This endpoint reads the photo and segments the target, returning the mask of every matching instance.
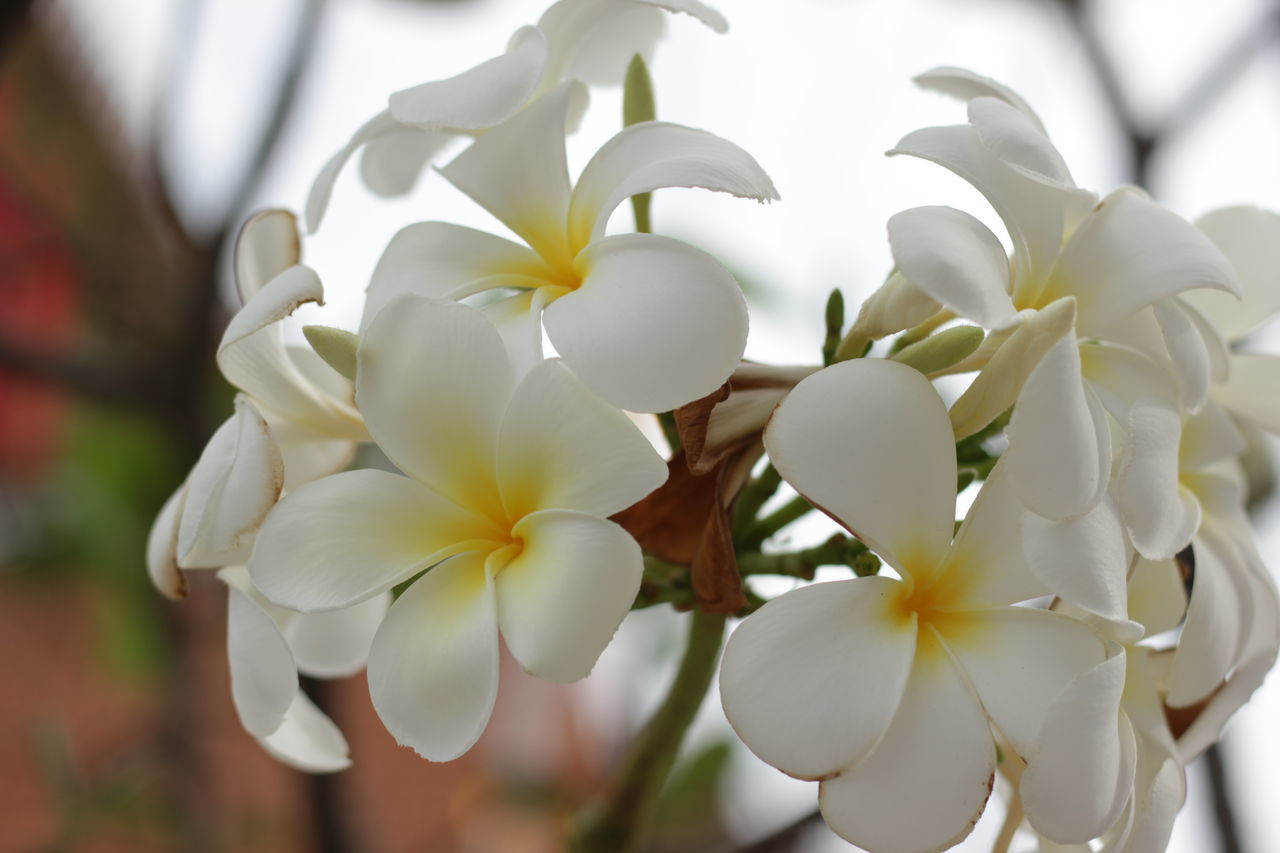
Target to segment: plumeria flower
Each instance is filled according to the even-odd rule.
[[[154,524],[149,542],[148,571],[158,589],[173,598],[185,595],[185,580],[178,568],[218,568],[246,561],[255,531],[283,490],[345,468],[368,433],[352,401],[353,387],[308,348],[285,345],[279,322],[306,302],[323,302],[323,288],[314,271],[300,264],[300,247],[295,218],[287,211],[271,210],[252,216],[242,228],[235,249],[235,278],[243,306],[227,327],[216,355],[223,376],[239,390],[233,416],[215,432],[184,483],[165,505]]]
[[[666,411],[715,391],[737,366],[747,339],[747,310],[742,294],[731,274],[712,257],[681,242],[652,234],[604,235],[612,211],[629,196],[671,186],[699,187],[762,200],[778,197],[767,175],[744,150],[709,133],[663,122],[645,122],[628,127],[603,145],[571,185],[565,155],[565,122],[571,101],[584,92],[580,83],[562,85],[480,139],[440,172],[523,239],[527,246],[477,230],[440,221],[408,225],[393,238],[375,270],[369,287],[366,318],[372,318],[395,296],[408,292],[444,299],[459,299],[495,289],[516,290],[487,309],[501,326],[517,362],[526,366],[542,358],[542,327],[562,359],[592,391],[621,408],[642,412]]]
[[[727,31],[727,23],[719,12],[695,0],[560,0],[545,11],[536,26],[522,27],[511,36],[506,52],[450,79],[426,83],[392,94],[387,107],[361,126],[346,145],[327,162],[313,183],[305,209],[308,230],[317,230],[327,208],[336,178],[352,155],[363,147],[361,174],[368,188],[384,196],[402,195],[412,189],[424,167],[456,139],[477,136],[498,125],[565,80],[576,79],[588,84],[615,85],[622,81],[626,64],[637,53],[647,57],[664,29],[663,11],[689,14],[719,34]]]
[[[558,359],[540,363],[519,381],[497,331],[476,308],[408,296],[392,303],[367,327],[359,347],[355,398],[375,440],[405,475],[373,470],[351,471],[319,480],[289,493],[267,517],[249,562],[253,582],[272,602],[307,613],[351,606],[422,574],[396,600],[376,633],[369,658],[369,688],[378,713],[397,740],[433,760],[451,760],[466,751],[484,730],[497,693],[499,633],[526,671],[564,683],[585,677],[634,601],[642,573],[642,554],[632,538],[605,517],[631,505],[661,484],[667,472],[661,459],[627,416],[590,394]]]
[[[1063,689],[1107,659],[1107,646],[1084,624],[1063,614],[1011,604],[1044,594],[1045,588],[1024,563],[1018,528],[1022,514],[1002,464],[995,467],[953,541],[956,468],[953,437],[944,402],[919,372],[893,362],[856,360],[837,364],[802,381],[780,405],[764,436],[771,459],[790,484],[861,539],[902,577],[870,577],[803,587],[770,602],[739,625],[726,648],[720,683],[725,713],[738,735],[759,757],[791,776],[821,781],[819,800],[825,821],[842,837],[875,853],[942,850],[968,836],[989,795],[997,756],[992,730],[1033,768],[1053,743],[1096,737],[1109,759],[1126,751],[1113,720],[1121,694],[1115,678],[1101,680],[1090,700],[1090,721],[1068,720],[1055,728],[1047,713]],[[1090,839],[1112,823],[1123,804],[1124,761],[1079,761],[1060,750],[1044,758],[1053,769],[1024,803],[1034,825],[1072,827],[1070,841]]]
[[[1037,514],[1056,521],[1076,517],[1094,507],[1106,492],[1111,462],[1109,429],[1101,400],[1087,383],[1077,346],[1082,339],[1114,339],[1113,330],[1133,315],[1178,293],[1199,287],[1238,291],[1232,266],[1197,229],[1133,188],[1118,189],[1093,208],[1093,195],[1076,187],[1068,169],[1039,120],[1021,100],[990,80],[945,69],[924,76],[925,84],[969,97],[967,125],[928,128],[906,135],[890,153],[911,155],[939,163],[967,180],[986,197],[1009,230],[1014,252],[1010,259],[999,239],[971,215],[946,207],[921,207],[898,213],[888,223],[890,244],[900,277],[944,310],[998,332],[977,356],[956,369],[988,368],[952,412],[958,436],[970,435],[1017,401],[1011,436],[1011,465],[1020,497]],[[1064,315],[1063,299],[1074,303],[1074,320],[1059,338],[1057,322],[1050,333],[1017,335],[1029,316],[1052,308]],[[909,289],[891,279],[895,304],[918,306]],[[1015,342],[1016,358],[995,359],[1000,345]],[[1094,353],[1095,370],[1105,371],[1110,350]],[[1185,319],[1176,307],[1167,308],[1168,316]],[[1111,413],[1124,424],[1128,411]]]
[[[298,672],[318,678],[348,677],[364,668],[372,638],[390,603],[390,594],[380,595],[349,608],[325,613],[304,615],[270,604],[252,585],[246,567],[234,565],[218,572],[229,591],[227,638],[233,700],[241,723],[272,756],[298,769],[312,773],[340,771],[350,765],[346,741],[334,723],[299,689]]]

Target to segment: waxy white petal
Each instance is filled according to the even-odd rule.
[[[805,586],[770,601],[740,624],[728,641],[721,666],[720,695],[727,719],[743,742],[762,760],[799,779],[827,778],[857,764],[875,747],[891,723],[911,671],[916,642],[916,620],[900,613],[901,583],[874,577]]]
[[[465,152],[439,171],[452,183],[500,220],[551,263],[567,263],[572,257],[567,241],[566,232],[571,188],[565,153],[565,125],[572,101],[587,97],[585,87],[576,82],[564,84],[538,99],[502,124],[481,136]]]
[[[504,287],[537,287],[545,283],[537,276],[547,269],[537,255],[525,246],[485,232],[444,222],[422,222],[403,227],[390,241],[379,260],[371,279],[361,327],[366,329],[384,307],[398,297],[409,294],[439,299],[456,299],[491,288]]]
[[[984,713],[970,686],[936,639],[924,640],[935,647],[916,656],[910,679],[889,730],[871,755],[841,776],[822,782],[818,801],[827,825],[845,840],[876,853],[932,853],[954,845],[970,834],[989,797],[996,760],[995,749]]]
[[[413,189],[425,168],[456,136],[448,132],[424,130],[417,127],[401,127],[366,140],[360,159],[360,175],[366,186],[377,195],[390,198],[405,195]]]
[[[376,443],[401,470],[455,502],[481,512],[496,511],[497,491],[494,469],[499,424],[513,390],[513,370],[499,334],[477,309],[457,303],[444,303],[416,297],[401,297],[378,314],[360,339],[355,398]]]
[[[1149,559],[1171,558],[1187,545],[1199,526],[1200,510],[1193,497],[1180,487],[1178,450],[1181,433],[1181,415],[1175,405],[1158,397],[1145,396],[1133,405],[1128,424],[1128,440],[1117,473],[1117,495],[1119,508],[1133,544],[1141,554]]]
[[[1036,737],[1050,707],[1067,684],[1107,658],[1104,644],[1085,624],[1065,615],[1032,608],[1006,607],[964,614],[969,625],[957,632],[943,632],[944,640],[965,673],[991,719],[1013,748],[1024,758],[1033,752]]]
[[[458,757],[473,745],[486,727],[496,696],[499,672],[498,628],[493,584],[484,567],[484,553],[474,552],[443,562],[414,583],[394,602],[375,637],[369,658],[368,677],[372,702],[387,729],[401,745],[409,746],[430,761],[447,761]]]
[[[1142,397],[1153,395],[1172,401],[1178,400],[1178,388],[1173,373],[1144,352],[1129,346],[1095,341],[1082,342],[1079,348],[1083,376],[1108,412],[1121,424],[1128,423],[1131,406]]]
[[[1145,636],[1150,637],[1176,628],[1185,616],[1187,601],[1187,594],[1178,566],[1174,560],[1152,561],[1138,558],[1129,581],[1129,614],[1132,619],[1145,627]]]
[[[311,773],[325,773],[341,771],[351,765],[348,746],[337,726],[300,691],[296,694],[277,731],[258,739],[265,750],[275,758],[301,771]]]
[[[869,340],[876,340],[923,323],[943,308],[939,303],[900,273],[896,271],[860,306],[858,315],[848,335],[857,335]]]
[[[1166,703],[1173,707],[1185,707],[1209,696],[1222,682],[1235,664],[1250,617],[1250,586],[1238,567],[1230,564],[1230,548],[1223,543],[1211,541],[1201,534],[1194,542],[1195,572],[1186,619],[1173,660]]]
[[[522,552],[498,572],[496,580],[498,623],[511,655],[532,675],[566,684],[587,676],[629,610],[638,591],[643,570],[643,557],[638,545],[627,532],[614,523],[585,513],[557,509],[533,513],[518,521],[511,533],[522,541]]]
[[[545,362],[533,369],[515,391],[502,422],[497,452],[498,482],[508,517],[519,518],[541,509],[576,510],[604,517],[628,508],[666,481],[667,467],[646,438],[626,415],[594,395],[557,359]]]
[[[948,309],[987,328],[1003,327],[1014,319],[1015,310],[1009,296],[1010,278],[1009,260],[1001,243],[982,223],[966,213],[947,207],[920,207],[901,212],[891,217],[888,223],[889,242],[899,271],[914,284]]]
[[[1190,413],[1198,412],[1205,404],[1213,378],[1214,359],[1209,350],[1211,342],[1205,340],[1201,333],[1201,328],[1192,317],[1190,311],[1182,306],[1176,297],[1156,301],[1151,307],[1159,325],[1180,387],[1183,407]]]
[[[696,187],[758,200],[778,199],[778,195],[769,177],[751,155],[737,145],[707,132],[671,123],[651,121],[630,126],[618,133],[602,146],[584,168],[573,190],[569,213],[570,241],[573,246],[580,247],[603,236],[610,215],[621,202],[631,196],[669,187]]]
[[[234,413],[212,436],[188,478],[187,494],[179,525],[177,549],[178,564],[185,568],[219,567],[243,561],[255,532],[280,495],[284,477],[282,459],[266,422],[255,406],[244,395],[237,395]]]
[[[259,532],[249,564],[254,583],[271,601],[304,612],[345,607],[375,596],[450,555],[506,536],[492,521],[468,512],[407,477],[373,469],[341,473],[306,485],[286,496],[274,509]]]
[[[426,83],[393,93],[389,99],[390,111],[395,120],[427,129],[479,130],[494,127],[515,114],[531,97],[540,79],[548,58],[547,38],[537,27],[525,26],[515,32],[505,52],[451,78]]]
[[[518,383],[536,366],[544,361],[542,312],[548,299],[549,288],[540,288],[533,290],[524,290],[486,305],[482,310],[486,319],[497,329],[511,360],[515,379]]]
[[[271,209],[257,212],[246,220],[237,235],[234,251],[235,281],[242,303],[248,303],[266,283],[288,268],[300,263],[301,247],[296,218],[287,210]]]
[[[665,15],[653,4],[637,0],[633,2],[617,2],[613,0],[570,0],[556,3],[546,10],[539,22],[539,28],[547,34],[550,47],[550,57],[542,82],[543,91],[563,80],[572,79],[591,85],[616,86],[623,82],[630,59],[637,53],[649,61],[665,30]]]
[[[591,390],[618,407],[639,412],[667,411],[711,393],[730,376],[744,351],[747,334],[747,308],[741,291],[731,274],[711,256],[678,241],[649,234],[623,234],[596,241],[579,256],[578,264],[585,274],[581,287],[552,303],[544,313],[544,326],[557,352]]]
[[[185,576],[177,563],[178,534],[179,524],[185,503],[187,486],[185,481],[166,501],[157,515],[148,534],[146,553],[148,575],[154,587],[166,597],[173,600],[184,598],[187,593],[187,584]]]
[[[930,572],[940,565],[952,538],[956,468],[953,438],[943,402],[926,378],[910,367],[883,360],[856,360],[837,363],[801,381],[778,408],[765,432],[765,445],[778,470],[795,489],[845,526],[899,570]]]
[[[1182,425],[1181,440],[1179,446],[1179,467],[1186,472],[1200,471],[1221,462],[1235,459],[1247,450],[1246,441],[1235,422],[1221,406],[1211,402],[1200,413],[1186,419]]]
[[[364,668],[373,638],[391,603],[390,593],[383,593],[351,606],[335,610],[308,614],[299,614],[283,623],[282,632],[291,650],[298,669],[303,674],[319,678],[337,678],[352,675]]]
[[[392,117],[389,110],[384,110],[375,115],[358,128],[344,147],[331,156],[314,179],[304,207],[304,216],[308,232],[314,232],[319,228],[331,199],[333,188],[341,171],[354,153],[369,141],[391,134],[398,134],[404,131],[404,125]]]
[[[1067,191],[1076,190],[1075,185],[1065,161],[1049,139],[1037,118],[1000,97],[977,97],[968,102],[968,116],[971,124],[977,131],[984,145],[1000,160],[1033,179]]]
[[[1029,821],[1038,832],[1058,842],[1079,844],[1099,835],[1119,818],[1133,784],[1136,761],[1136,744],[1130,723],[1118,712],[1125,683],[1126,659],[1122,652],[1100,663],[1067,684],[1049,710],[1020,782],[1020,793]]]
[[[1201,290],[1189,291],[1183,298],[1204,312],[1229,341],[1239,340],[1280,312],[1280,290],[1277,273],[1280,268],[1280,214],[1255,207],[1239,206],[1218,209],[1197,220],[1196,224],[1228,259],[1234,268],[1241,286],[1243,300],[1230,294]]]
[[[1134,188],[1122,188],[1108,195],[1093,214],[1086,218],[1064,247],[1053,275],[1078,301],[1077,327],[1083,335],[1097,335],[1157,300],[1192,289],[1203,288],[1239,293],[1235,272],[1225,257],[1198,229]]]
[[[1266,354],[1237,354],[1232,356],[1230,377],[1226,383],[1213,389],[1214,400],[1237,416],[1252,422],[1271,433],[1280,434],[1280,357]]]
[[[639,0],[639,2],[655,6],[673,13],[683,13],[693,17],[717,33],[722,34],[728,31],[728,22],[719,11],[697,0]]]
[[[232,695],[238,715],[245,729],[256,736],[265,737],[279,728],[299,688],[297,671],[292,654],[276,623],[266,609],[254,599],[246,572],[241,571],[222,571],[219,576],[228,586],[227,648],[230,667]]]
[[[1082,382],[1079,348],[1074,335],[1069,333],[1054,344],[1029,375],[1019,395],[1008,430],[1010,445],[1006,454],[1018,493],[1028,508],[1047,519],[1062,520],[1080,516],[1094,506],[1101,497],[1109,480],[1111,461],[1110,436],[1105,411]]]
[[[968,101],[983,97],[994,97],[1005,101],[1032,119],[1043,132],[1043,126],[1035,112],[1025,100],[1010,88],[992,79],[975,73],[965,68],[950,66],[938,66],[915,77],[913,81],[922,88],[951,96],[961,100]]]
[[[1122,631],[1133,627],[1127,623],[1127,577],[1130,554],[1121,523],[1111,500],[1103,500],[1081,517],[1064,521],[1052,521],[1029,513],[1023,518],[1022,549],[1030,569],[1053,594],[1074,605],[1109,622]],[[1137,640],[1136,630],[1128,630],[1127,640]]]

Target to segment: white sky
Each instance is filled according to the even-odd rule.
[[[997,225],[980,196],[934,165],[884,158],[881,153],[912,128],[964,120],[960,105],[914,90],[909,77],[936,65],[964,65],[1013,85],[1039,111],[1080,184],[1105,193],[1124,178],[1116,134],[1087,65],[1050,2],[983,0],[717,0],[732,22],[729,36],[716,36],[688,17],[673,18],[653,66],[660,117],[708,129],[743,145],[769,170],[784,200],[767,207],[696,191],[663,191],[654,202],[655,228],[697,244],[771,292],[753,308],[749,356],[775,362],[816,360],[824,298],[833,286],[843,287],[851,312],[890,267],[883,222],[894,212],[918,204],[952,204]],[[301,209],[313,173],[392,90],[453,74],[501,51],[511,30],[537,19],[543,4],[530,0],[423,3],[402,0],[333,0],[297,115],[256,198],[257,205]],[[297,0],[219,0],[202,4],[200,41],[173,132],[169,161],[183,192],[182,209],[195,220],[224,201],[270,91]],[[1164,151],[1155,165],[1153,193],[1188,218],[1225,203],[1251,202],[1280,209],[1280,58],[1274,50],[1250,69],[1207,118]],[[1127,0],[1096,4],[1104,37],[1143,119],[1157,119],[1216,54],[1271,5],[1265,0]],[[350,170],[340,179],[325,226],[306,245],[307,260],[321,272],[330,302],[320,321],[355,328],[364,285],[383,246],[400,226],[425,218],[502,229],[433,174],[407,200],[374,201]],[[61,0],[90,60],[131,133],[145,129],[178,19],[174,0]],[[1235,722],[1228,746],[1239,773],[1240,810],[1255,853],[1273,849],[1280,827],[1274,804],[1280,758],[1280,679],[1273,678]],[[815,786],[787,780],[743,751],[732,804],[733,822],[749,835],[813,807]],[[1192,768],[1192,795],[1170,849],[1176,853],[1211,851],[1201,773]],[[597,90],[583,131],[571,152],[578,164],[618,127],[619,96]],[[624,643],[607,653],[590,682],[618,682],[608,671],[636,660]],[[629,618],[623,634],[644,639],[645,631],[671,625],[670,614],[642,614]],[[962,850],[988,850],[999,822],[991,810]],[[699,735],[723,731],[723,719],[714,700],[704,710]],[[1280,557],[1280,532],[1274,520],[1262,537],[1266,555]],[[814,842],[814,851],[851,849],[830,838]]]

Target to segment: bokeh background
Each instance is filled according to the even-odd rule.
[[[501,51],[509,33],[541,14],[539,0],[13,0],[0,7],[0,647],[6,651],[0,698],[0,851],[557,851],[572,813],[604,785],[628,735],[658,698],[680,648],[680,615],[665,611],[633,613],[589,680],[566,688],[541,683],[506,665],[494,723],[477,748],[454,764],[432,765],[397,747],[370,710],[363,677],[312,686],[352,742],[353,770],[311,779],[272,762],[237,725],[229,697],[224,646],[225,592],[207,575],[180,606],[160,600],[144,578],[143,543],[152,517],[229,410],[231,391],[216,373],[211,352],[233,306],[225,262],[238,222],[259,206],[301,207],[313,174],[392,90],[458,72]],[[744,145],[772,174],[784,200],[769,207],[677,189],[655,199],[655,228],[716,253],[742,280],[753,306],[750,356],[785,364],[817,361],[826,293],[839,286],[853,305],[881,281],[890,264],[883,222],[912,204],[955,204],[999,227],[979,195],[936,167],[881,156],[907,130],[963,120],[960,106],[913,89],[909,77],[938,64],[964,65],[1014,85],[1040,112],[1080,184],[1100,191],[1134,181],[1189,218],[1223,204],[1247,202],[1280,209],[1280,5],[1265,0],[721,0],[732,32],[718,37],[688,18],[673,18],[652,65],[660,117],[708,129]],[[834,851],[850,849],[812,819],[815,786],[786,779],[734,744],[714,699],[707,702],[664,802],[654,851]],[[1232,725],[1217,760],[1190,767],[1191,796],[1170,849],[1182,853],[1280,850],[1280,685],[1273,678]],[[326,224],[304,247],[327,286],[324,322],[355,328],[365,283],[385,242],[405,223],[438,218],[493,229],[496,224],[433,174],[404,200],[374,199],[350,170],[340,179]],[[602,90],[570,152],[577,165],[620,124],[620,94]],[[1280,519],[1266,500],[1257,512],[1264,554],[1280,565]],[[988,850],[1001,816],[995,803],[962,850]],[[1280,352],[1280,335],[1264,333],[1249,345]],[[821,535],[802,526],[781,539]]]

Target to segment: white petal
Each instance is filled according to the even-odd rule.
[[[723,34],[728,31],[728,23],[722,14],[715,9],[697,0],[638,0],[641,2],[655,6],[673,13],[683,13],[691,16],[698,20],[717,33]]]
[[[1078,345],[1074,335],[1069,333],[1054,344],[1029,375],[1019,395],[1008,430],[1010,445],[1007,454],[1019,495],[1030,510],[1052,520],[1065,520],[1085,513],[1101,498],[1109,478],[1111,461],[1109,428],[1100,404],[1083,385]]]
[[[1158,397],[1146,396],[1135,403],[1131,410],[1128,426],[1128,440],[1117,473],[1118,506],[1133,544],[1141,554],[1149,559],[1171,558],[1189,543],[1199,525],[1199,505],[1180,487],[1178,450],[1181,433],[1181,415],[1173,404]]]
[[[1173,707],[1185,707],[1209,696],[1223,681],[1237,660],[1243,632],[1249,621],[1249,586],[1220,544],[1211,542],[1201,535],[1194,541],[1195,571],[1185,624],[1174,656],[1166,702]]]
[[[1276,271],[1280,269],[1280,216],[1274,212],[1253,207],[1239,206],[1218,209],[1207,214],[1195,223],[1204,232],[1233,265],[1243,292],[1243,300],[1230,294],[1201,290],[1191,291],[1183,297],[1206,314],[1228,340],[1239,340],[1280,311],[1280,289]]]
[[[737,626],[726,647],[720,674],[720,693],[725,714],[738,736],[760,759],[799,779],[822,779],[842,771],[861,761],[879,742],[893,718],[908,679],[915,650],[916,620],[902,617],[899,603],[904,590],[898,581],[873,577],[801,587],[769,602]]]
[[[1119,627],[1128,620],[1126,580],[1130,558],[1122,526],[1111,500],[1103,500],[1083,516],[1067,521],[1052,521],[1030,514],[1025,517],[1022,530],[1022,548],[1031,569],[1054,595]]]
[[[638,53],[648,61],[665,28],[665,16],[649,2],[617,2],[613,0],[566,0],[554,4],[543,13],[537,27],[547,34],[550,56],[542,83],[544,90],[564,80],[575,79],[591,85],[613,86],[622,82],[631,57]]]
[[[527,26],[519,29],[512,37],[506,52],[451,78],[425,83],[392,94],[389,99],[390,112],[398,121],[432,130],[446,129],[479,130],[494,127],[515,114],[533,94],[547,61],[548,49],[546,36],[536,27]]]
[[[298,691],[278,730],[259,740],[265,750],[275,758],[301,771],[311,773],[325,773],[341,771],[351,765],[347,743],[334,723],[302,693]]]
[[[519,518],[542,509],[576,510],[604,517],[628,508],[666,481],[667,467],[646,438],[626,415],[589,392],[559,360],[546,361],[530,372],[514,393],[503,419],[498,444],[499,485],[508,517]]]
[[[370,598],[454,553],[474,547],[477,540],[497,540],[506,534],[491,522],[467,512],[406,477],[376,470],[361,470],[334,475],[306,485],[284,497],[268,517],[258,535],[250,562],[254,583],[271,601],[304,612],[345,607]]]
[[[948,95],[966,101],[982,97],[995,97],[1005,101],[1026,115],[1043,131],[1043,125],[1028,103],[1010,88],[990,78],[979,75],[966,68],[947,66],[939,66],[917,76],[912,80],[922,88]]]
[[[244,222],[237,236],[234,250],[236,283],[242,303],[247,303],[269,281],[288,268],[300,263],[301,247],[296,218],[290,211],[274,209],[257,212]]]
[[[498,333],[477,309],[455,303],[441,303],[417,297],[401,297],[375,318],[361,338],[357,358],[356,400],[375,442],[400,469],[451,500],[481,512],[496,509],[497,487],[494,468],[500,419],[510,399],[514,372]]]
[[[545,358],[543,342],[542,312],[547,301],[549,288],[541,288],[534,290],[525,290],[485,305],[482,310],[486,318],[497,330],[511,359],[514,379],[519,382]]]
[[[1133,784],[1136,758],[1132,726],[1118,712],[1125,682],[1126,659],[1119,653],[1067,683],[1048,712],[1020,784],[1020,794],[1030,822],[1037,831],[1060,843],[1081,843],[1101,834],[1119,817]]]
[[[361,328],[366,328],[386,305],[398,296],[411,294],[438,299],[455,299],[491,288],[504,287],[537,287],[545,283],[539,276],[547,270],[536,254],[524,246],[482,231],[442,222],[425,222],[408,225],[396,233],[381,256],[371,278]]]
[[[974,693],[936,639],[934,649],[918,654],[906,689],[891,726],[874,752],[863,762],[837,778],[822,782],[818,801],[824,818],[833,831],[852,843],[878,853],[922,853],[945,850],[970,834],[990,794],[996,758],[994,745],[983,712]]]
[[[1159,325],[1180,386],[1182,404],[1188,412],[1197,413],[1206,403],[1212,379],[1213,362],[1209,352],[1209,344],[1200,333],[1200,328],[1192,318],[1189,311],[1180,305],[1179,300],[1175,297],[1156,301],[1151,307]]]
[[[627,234],[603,238],[579,255],[578,264],[585,274],[581,287],[552,303],[544,313],[544,326],[558,353],[591,390],[618,407],[639,412],[667,411],[713,392],[729,377],[741,358],[747,337],[747,311],[742,292],[730,273],[709,255],[676,240],[647,234]]]
[[[319,228],[331,198],[333,187],[341,171],[353,154],[368,142],[386,135],[400,133],[405,127],[392,117],[389,111],[384,110],[374,116],[359,127],[345,146],[334,154],[321,169],[310,188],[305,206],[305,220],[308,232],[314,232]]]
[[[344,470],[350,465],[358,448],[357,442],[337,440],[333,441],[318,441],[313,434],[291,429],[288,421],[272,427],[272,433],[280,449],[285,471],[284,491],[292,491],[304,484]]]
[[[643,572],[643,558],[639,547],[627,532],[612,522],[588,514],[563,510],[547,510],[524,517],[511,532],[523,542],[521,553],[499,571],[496,580],[498,623],[509,650],[527,671],[536,676],[565,684],[586,677],[634,602]]]
[[[148,534],[146,553],[148,575],[154,587],[169,599],[177,600],[185,597],[187,593],[187,584],[185,576],[177,563],[178,534],[179,524],[185,503],[187,488],[185,481],[166,501],[157,515]]]
[[[763,201],[779,198],[772,182],[754,158],[739,146],[707,132],[671,123],[651,121],[627,127],[604,144],[584,168],[573,191],[569,210],[570,240],[575,249],[603,236],[610,215],[621,202],[630,196],[668,187],[696,187]]]
[[[390,593],[384,593],[349,607],[319,613],[299,614],[284,625],[283,633],[301,673],[318,678],[337,678],[352,675],[364,668],[375,632],[383,619],[391,602]]]
[[[997,238],[980,222],[966,213],[947,207],[922,207],[900,212],[889,219],[888,228],[890,244],[897,267],[910,281],[948,309],[987,328],[1002,327],[1013,319],[1015,312],[1008,293],[1010,285],[1010,264],[1004,249]]]
[[[1233,292],[1240,290],[1233,268],[1212,243],[1198,229],[1134,188],[1122,188],[1108,195],[1093,214],[1086,218],[1064,247],[1054,274],[1061,287],[1078,298],[1077,328],[1085,335],[1094,335],[1160,299],[1198,287]]]
[[[235,414],[214,433],[189,476],[186,501],[178,531],[178,564],[184,568],[219,567],[242,561],[253,535],[279,496],[283,485],[283,462],[266,421],[246,397],[238,395]]]
[[[423,170],[455,137],[448,133],[403,126],[397,129],[366,140],[360,163],[360,175],[366,186],[376,194],[385,197],[403,196],[414,188]]]
[[[1253,423],[1271,433],[1280,434],[1280,357],[1260,354],[1234,354],[1230,360],[1230,376],[1227,382],[1213,389],[1214,400],[1238,416]]]
[[[431,761],[449,761],[470,749],[486,727],[497,694],[499,669],[498,638],[493,583],[485,570],[483,553],[471,553],[440,564],[409,587],[391,607],[376,636],[370,653],[368,675],[372,701],[385,726],[401,745],[409,746]]]
[[[1233,420],[1221,406],[1211,402],[1201,412],[1184,420],[1179,448],[1179,466],[1185,472],[1200,471],[1223,461],[1234,459],[1246,451],[1246,440]]]
[[[966,516],[947,555],[945,572],[956,573],[957,581],[962,584],[960,598],[966,608],[982,608],[1016,603],[1046,594],[1048,589],[1032,570],[1039,568],[1025,558],[1021,542],[1024,517],[1028,515],[1018,499],[1012,483],[1008,465],[997,463],[988,476]]]
[[[1076,208],[1068,215],[1068,225],[1084,211],[1079,209],[1087,193],[1077,190],[1065,161],[1049,139],[1038,121],[1004,100],[993,97],[978,97],[968,103],[968,116],[971,124],[977,131],[984,145],[1003,162],[1036,181],[1064,191],[1064,197],[1071,198],[1073,194],[1078,200],[1072,207]]]
[[[950,409],[950,416],[957,439],[965,438],[981,429],[1012,406],[1030,374],[1056,342],[1071,329],[1074,322],[1074,299],[1060,299],[1038,312],[1027,312],[1020,323],[998,346],[976,378]],[[999,341],[1000,334],[988,335],[988,342]]]
[[[1151,637],[1177,627],[1185,615],[1187,603],[1187,593],[1175,560],[1150,561],[1138,559],[1129,582],[1129,614],[1132,619],[1145,627],[1145,636]]]
[[[1148,395],[1155,395],[1171,401],[1178,400],[1178,390],[1173,373],[1148,355],[1134,347],[1096,341],[1082,342],[1079,348],[1083,375],[1106,409],[1120,424],[1128,423],[1131,406],[1139,399]]]
[[[914,369],[889,361],[862,359],[837,363],[801,381],[777,409],[765,433],[765,445],[778,470],[796,490],[847,527],[899,570],[928,572],[941,565],[953,531],[956,468],[953,438],[942,401],[928,381]]]
[[[241,722],[246,730],[258,737],[268,736],[279,728],[299,688],[297,670],[289,647],[269,613],[247,592],[248,578],[243,573],[221,572],[220,576],[228,585],[228,609],[227,642],[233,700]]]
[[[941,306],[931,297],[901,274],[895,271],[860,307],[858,315],[848,335],[858,335],[870,340],[876,340],[920,324],[941,310]]]
[[[570,184],[565,152],[565,126],[571,100],[585,98],[585,88],[577,82],[562,85],[537,100],[505,122],[480,137],[462,154],[440,170],[447,179],[524,239],[542,256],[553,263],[566,263],[571,259],[566,232],[570,193]]]
[[[945,641],[965,673],[994,724],[1022,757],[1030,755],[1047,711],[1067,684],[1107,658],[1104,645],[1085,624],[1062,614],[1024,607],[1006,607],[964,614],[969,625],[958,631],[942,631]]]

